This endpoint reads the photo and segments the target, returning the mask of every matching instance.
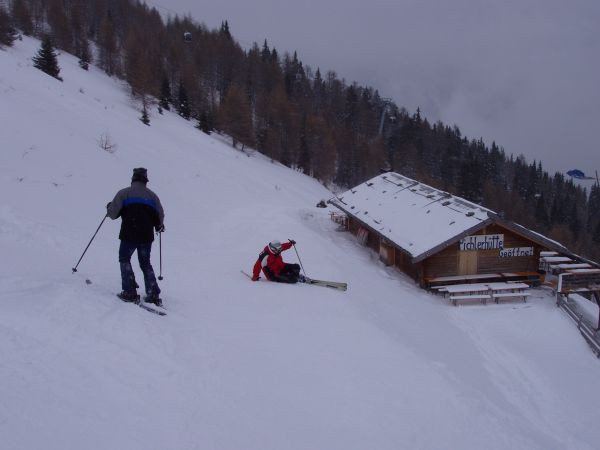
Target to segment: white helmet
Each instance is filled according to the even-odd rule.
[[[282,249],[282,245],[280,241],[275,240],[271,242],[268,245],[269,248],[272,253],[280,253]]]

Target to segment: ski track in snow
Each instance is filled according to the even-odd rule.
[[[0,169],[0,251],[3,255],[0,276],[0,433],[4,448],[251,449],[551,449],[596,449],[600,434],[594,420],[600,395],[596,387],[600,373],[598,362],[566,315],[557,309],[549,293],[538,289],[528,303],[450,307],[446,301],[418,289],[412,280],[379,262],[376,256],[329,220],[329,209],[315,208],[316,203],[332,195],[317,182],[251,151],[248,155],[232,148],[224,136],[208,137],[170,111],[161,116],[151,110],[151,127],[144,126],[124,84],[92,68],[86,73],[69,54],[60,55],[63,84],[30,67],[40,42],[27,38],[0,54],[0,121],[3,125],[3,162]],[[162,318],[115,298],[120,286],[117,258],[119,221],[106,220],[74,275],[71,270],[103,218],[105,204],[129,181],[133,166],[149,168],[150,188],[158,193],[166,209],[166,233],[162,234],[163,296],[168,315]],[[239,270],[251,271],[256,257],[269,240],[294,238],[304,267],[309,277],[349,282],[347,293],[308,285],[292,286],[250,282]],[[112,154],[101,150],[97,140],[107,135],[117,148]],[[152,259],[158,275],[158,242],[154,243]],[[286,261],[298,262],[293,248],[283,254]],[[134,267],[139,285],[144,282],[134,257]]]

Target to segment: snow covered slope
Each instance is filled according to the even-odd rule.
[[[598,449],[600,433],[595,420],[599,402],[600,365],[572,325],[544,291],[537,291],[529,303],[455,307],[416,288],[410,280],[377,262],[376,256],[336,229],[316,202],[331,195],[318,182],[259,156],[248,157],[217,138],[204,135],[173,113],[152,114],[150,128],[141,123],[124,86],[94,69],[84,72],[70,55],[60,55],[62,84],[30,66],[39,43],[28,38],[0,54],[0,424],[1,447],[9,449],[400,449]],[[70,272],[105,213],[105,205],[130,179],[132,167],[148,167],[151,188],[161,196],[166,215],[163,243],[163,292],[168,315],[160,318],[114,298],[120,286],[117,256],[119,222],[106,221],[75,274]],[[249,269],[268,240],[294,238],[308,276],[349,282],[345,293],[312,286],[251,283],[239,270]],[[104,135],[118,146],[113,154],[100,149],[97,141]],[[153,262],[158,272],[158,245],[154,245]],[[296,262],[295,252],[287,251],[284,259]]]

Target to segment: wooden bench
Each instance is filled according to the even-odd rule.
[[[530,271],[523,271],[519,272],[502,273],[503,281],[508,282],[514,281],[519,282],[525,281],[533,283],[535,285],[539,285],[544,279],[545,273],[536,272]]]
[[[526,302],[526,297],[532,294],[529,293],[520,291],[522,292],[501,292],[493,293],[492,296],[496,303],[499,303],[499,300],[502,298],[518,297],[522,297],[524,302]]]
[[[432,291],[436,291],[442,293],[447,292],[448,285],[442,285],[438,286],[434,286],[430,288]]]
[[[449,294],[450,301],[456,306],[459,300],[478,300],[485,304],[486,304],[488,299],[491,299],[488,285],[484,283],[472,283],[474,284],[451,285],[447,286],[444,292]]]
[[[490,295],[488,294],[473,294],[471,295],[450,295],[450,299],[455,307],[456,305],[457,307],[457,301],[460,300],[481,300],[482,304],[486,304],[488,299],[490,299]]]

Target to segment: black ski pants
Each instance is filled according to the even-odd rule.
[[[264,268],[269,280],[277,282],[294,284],[298,282],[300,271],[300,266],[297,264],[285,263],[284,268],[280,271],[279,275],[274,275],[267,266]]]

